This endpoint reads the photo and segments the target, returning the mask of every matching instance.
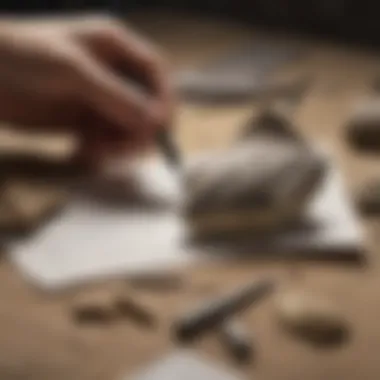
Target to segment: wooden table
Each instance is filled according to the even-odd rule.
[[[184,291],[167,294],[154,294],[140,291],[138,296],[158,313],[162,327],[156,332],[146,331],[124,321],[102,326],[79,326],[73,322],[70,305],[79,292],[138,292],[127,288],[122,280],[99,284],[61,295],[43,294],[31,287],[4,257],[0,265],[0,297],[2,304],[0,311],[0,379],[57,380],[100,380],[117,379],[120,374],[132,372],[173,348],[169,338],[168,330],[172,317],[190,303],[263,273],[289,274],[290,264],[278,262],[240,262],[233,265],[212,264],[186,271],[184,275],[193,285]],[[349,344],[335,350],[319,350],[292,339],[283,333],[276,324],[272,300],[268,300],[244,317],[257,344],[257,361],[243,371],[251,378],[291,380],[379,379],[380,373],[380,362],[377,355],[380,350],[380,330],[377,325],[380,318],[380,262],[379,258],[380,226],[366,221],[368,264],[362,267],[321,264],[298,264],[302,276],[296,280],[285,282],[284,286],[295,286],[328,295],[344,312],[352,325],[352,336]],[[330,46],[313,41],[304,41],[310,49],[310,56],[289,68],[286,73],[312,73],[316,79],[315,86],[296,112],[295,119],[302,133],[314,139],[322,140],[331,146],[334,156],[344,171],[348,183],[353,190],[367,178],[380,173],[380,169],[376,160],[355,156],[346,148],[342,138],[344,123],[351,108],[360,97],[368,95],[368,85],[378,71],[379,59],[368,53],[350,51],[342,47]],[[163,45],[175,66],[192,65],[249,38],[262,38],[266,34],[233,25],[164,15],[160,19],[155,15],[138,15],[132,19],[148,35]],[[251,104],[227,107],[198,107],[181,104],[178,113],[178,140],[186,153],[227,144],[256,107]],[[227,355],[210,337],[196,345],[196,349],[212,358],[232,365]]]

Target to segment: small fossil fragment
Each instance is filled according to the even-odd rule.
[[[116,316],[115,310],[112,301],[112,297],[110,294],[103,292],[94,292],[96,293],[89,294],[85,293],[80,295],[74,300],[73,307],[73,314],[74,318],[78,323],[89,324],[103,324],[108,323],[113,320]]]
[[[115,307],[119,314],[123,317],[131,320],[144,327],[148,328],[152,328],[156,327],[158,321],[155,314],[147,307],[129,297],[119,297],[115,302]]]
[[[325,300],[313,294],[298,291],[293,291],[279,296],[277,300],[277,316],[280,323],[285,329],[296,336],[316,345],[333,345],[342,343],[347,337],[348,331],[346,322],[342,315],[337,311],[335,307]]]
[[[258,116],[251,119],[248,122],[244,127],[242,131],[241,138],[243,140],[250,137],[254,137],[255,138],[261,135],[267,135],[297,142],[304,143],[301,137],[297,133],[291,121],[291,108],[285,103],[275,103],[273,106],[263,109]]]
[[[350,144],[356,149],[364,152],[380,154],[380,101],[377,99],[373,99],[367,101],[359,106],[352,115],[347,126],[347,138]]]
[[[260,126],[260,132],[252,131],[254,138],[248,138],[236,144],[228,150],[201,159],[187,170],[186,185],[188,195],[185,205],[185,214],[195,236],[231,232],[240,232],[249,230],[266,231],[282,227],[298,219],[321,181],[325,172],[325,162],[319,155],[309,148],[307,144],[282,123],[272,123],[270,119],[265,125]]]
[[[356,203],[358,208],[362,214],[367,215],[380,215],[380,178],[368,183],[364,186],[362,188],[359,192],[356,197]]]

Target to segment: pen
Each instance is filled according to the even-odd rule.
[[[171,166],[175,167],[177,170],[181,168],[182,162],[180,152],[176,144],[173,139],[173,137],[168,128],[164,127],[159,129],[157,136],[157,143],[162,153],[167,160]]]

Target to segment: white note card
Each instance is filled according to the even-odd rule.
[[[184,223],[174,208],[152,210],[123,207],[114,207],[79,196],[71,202],[60,215],[44,228],[28,240],[14,244],[10,257],[28,278],[39,285],[52,290],[94,279],[121,274],[127,275],[132,273],[154,271],[187,263],[193,258],[183,248],[184,236]],[[143,186],[148,184],[147,193],[163,197],[176,198],[175,193],[174,175],[159,161],[148,163],[140,178]]]

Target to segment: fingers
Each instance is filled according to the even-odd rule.
[[[94,169],[101,167],[104,162],[111,158],[125,157],[127,156],[134,155],[142,150],[142,145],[139,137],[135,135],[131,132],[127,134],[114,133],[110,133],[113,129],[108,125],[94,122],[90,127],[81,131],[79,147],[76,158],[79,162],[84,163],[86,167],[90,167]]]
[[[34,23],[30,22],[30,30],[23,30],[23,36],[32,36],[31,40],[37,48],[30,49],[20,44],[20,62],[28,66],[25,76],[31,80],[20,81],[26,85],[19,86],[11,93],[0,94],[0,119],[25,125],[66,127],[85,132],[82,151],[101,152],[132,151],[135,146],[142,147],[152,142],[157,128],[169,122],[173,95],[164,63],[155,49],[132,32],[111,19],[107,19],[103,23],[98,20],[93,23],[76,20],[71,22],[64,20],[36,28]],[[91,123],[86,128],[82,116],[82,107],[92,115],[97,115],[102,122],[99,129],[124,132],[110,139],[101,135],[91,135]],[[110,54],[127,75],[123,76],[114,71],[109,61],[98,54],[99,46]],[[139,83],[143,83],[143,88],[136,86],[130,78],[131,74]],[[25,57],[34,64],[29,65]]]
[[[168,117],[167,113],[171,104],[173,95],[169,79],[169,74],[161,54],[158,53],[155,48],[141,38],[125,28],[119,27],[109,32],[109,46],[113,47],[120,61],[121,68],[133,75],[146,86],[149,94],[154,100],[156,108],[154,115],[157,119],[158,124],[166,122],[165,118]],[[163,108],[160,111],[159,107]]]
[[[81,124],[81,115],[84,108],[72,101],[66,101],[61,99],[57,100],[53,98],[49,99],[45,96],[39,96],[36,93],[32,98],[29,94],[20,92],[0,91],[0,117],[1,121],[11,123],[16,127],[23,129],[46,130],[52,130],[56,131],[74,129]]]
[[[139,90],[123,80],[110,70],[94,59],[90,56],[81,51],[76,54],[73,62],[75,75],[76,90],[80,96],[82,100],[97,112],[115,125],[121,128],[126,128],[132,125],[143,134],[143,130],[152,124],[152,116],[150,112],[149,99]]]
[[[94,19],[93,23],[87,22],[86,27],[82,26],[79,34],[82,40],[92,49],[96,52],[100,52],[100,56],[105,55],[113,61],[125,76],[125,80],[132,78],[143,84],[149,95],[152,101],[150,110],[152,117],[158,125],[167,123],[171,120],[172,106],[174,95],[169,79],[167,66],[163,59],[161,54],[150,44],[131,30],[126,28],[123,24],[111,19],[105,18],[103,22],[98,19]]]
[[[2,94],[0,91],[0,119],[4,122],[8,122],[19,129],[24,130],[59,132],[66,132],[61,136],[73,136],[74,132],[78,142],[75,154],[75,161],[95,170],[108,157],[123,156],[136,153],[144,149],[144,140],[135,128],[123,129],[119,128],[102,116],[85,107],[73,101],[49,101],[44,97],[25,98],[22,94],[10,96],[9,92]],[[70,135],[65,134],[70,131]]]
[[[114,34],[115,47],[119,46],[119,51],[123,56],[126,68],[128,65],[128,59],[132,63],[136,73],[146,84],[150,90],[154,101],[152,113],[153,113],[159,125],[165,125],[171,122],[174,97],[174,92],[170,80],[169,70],[166,63],[158,52],[144,40],[133,34],[128,34],[126,28]]]

